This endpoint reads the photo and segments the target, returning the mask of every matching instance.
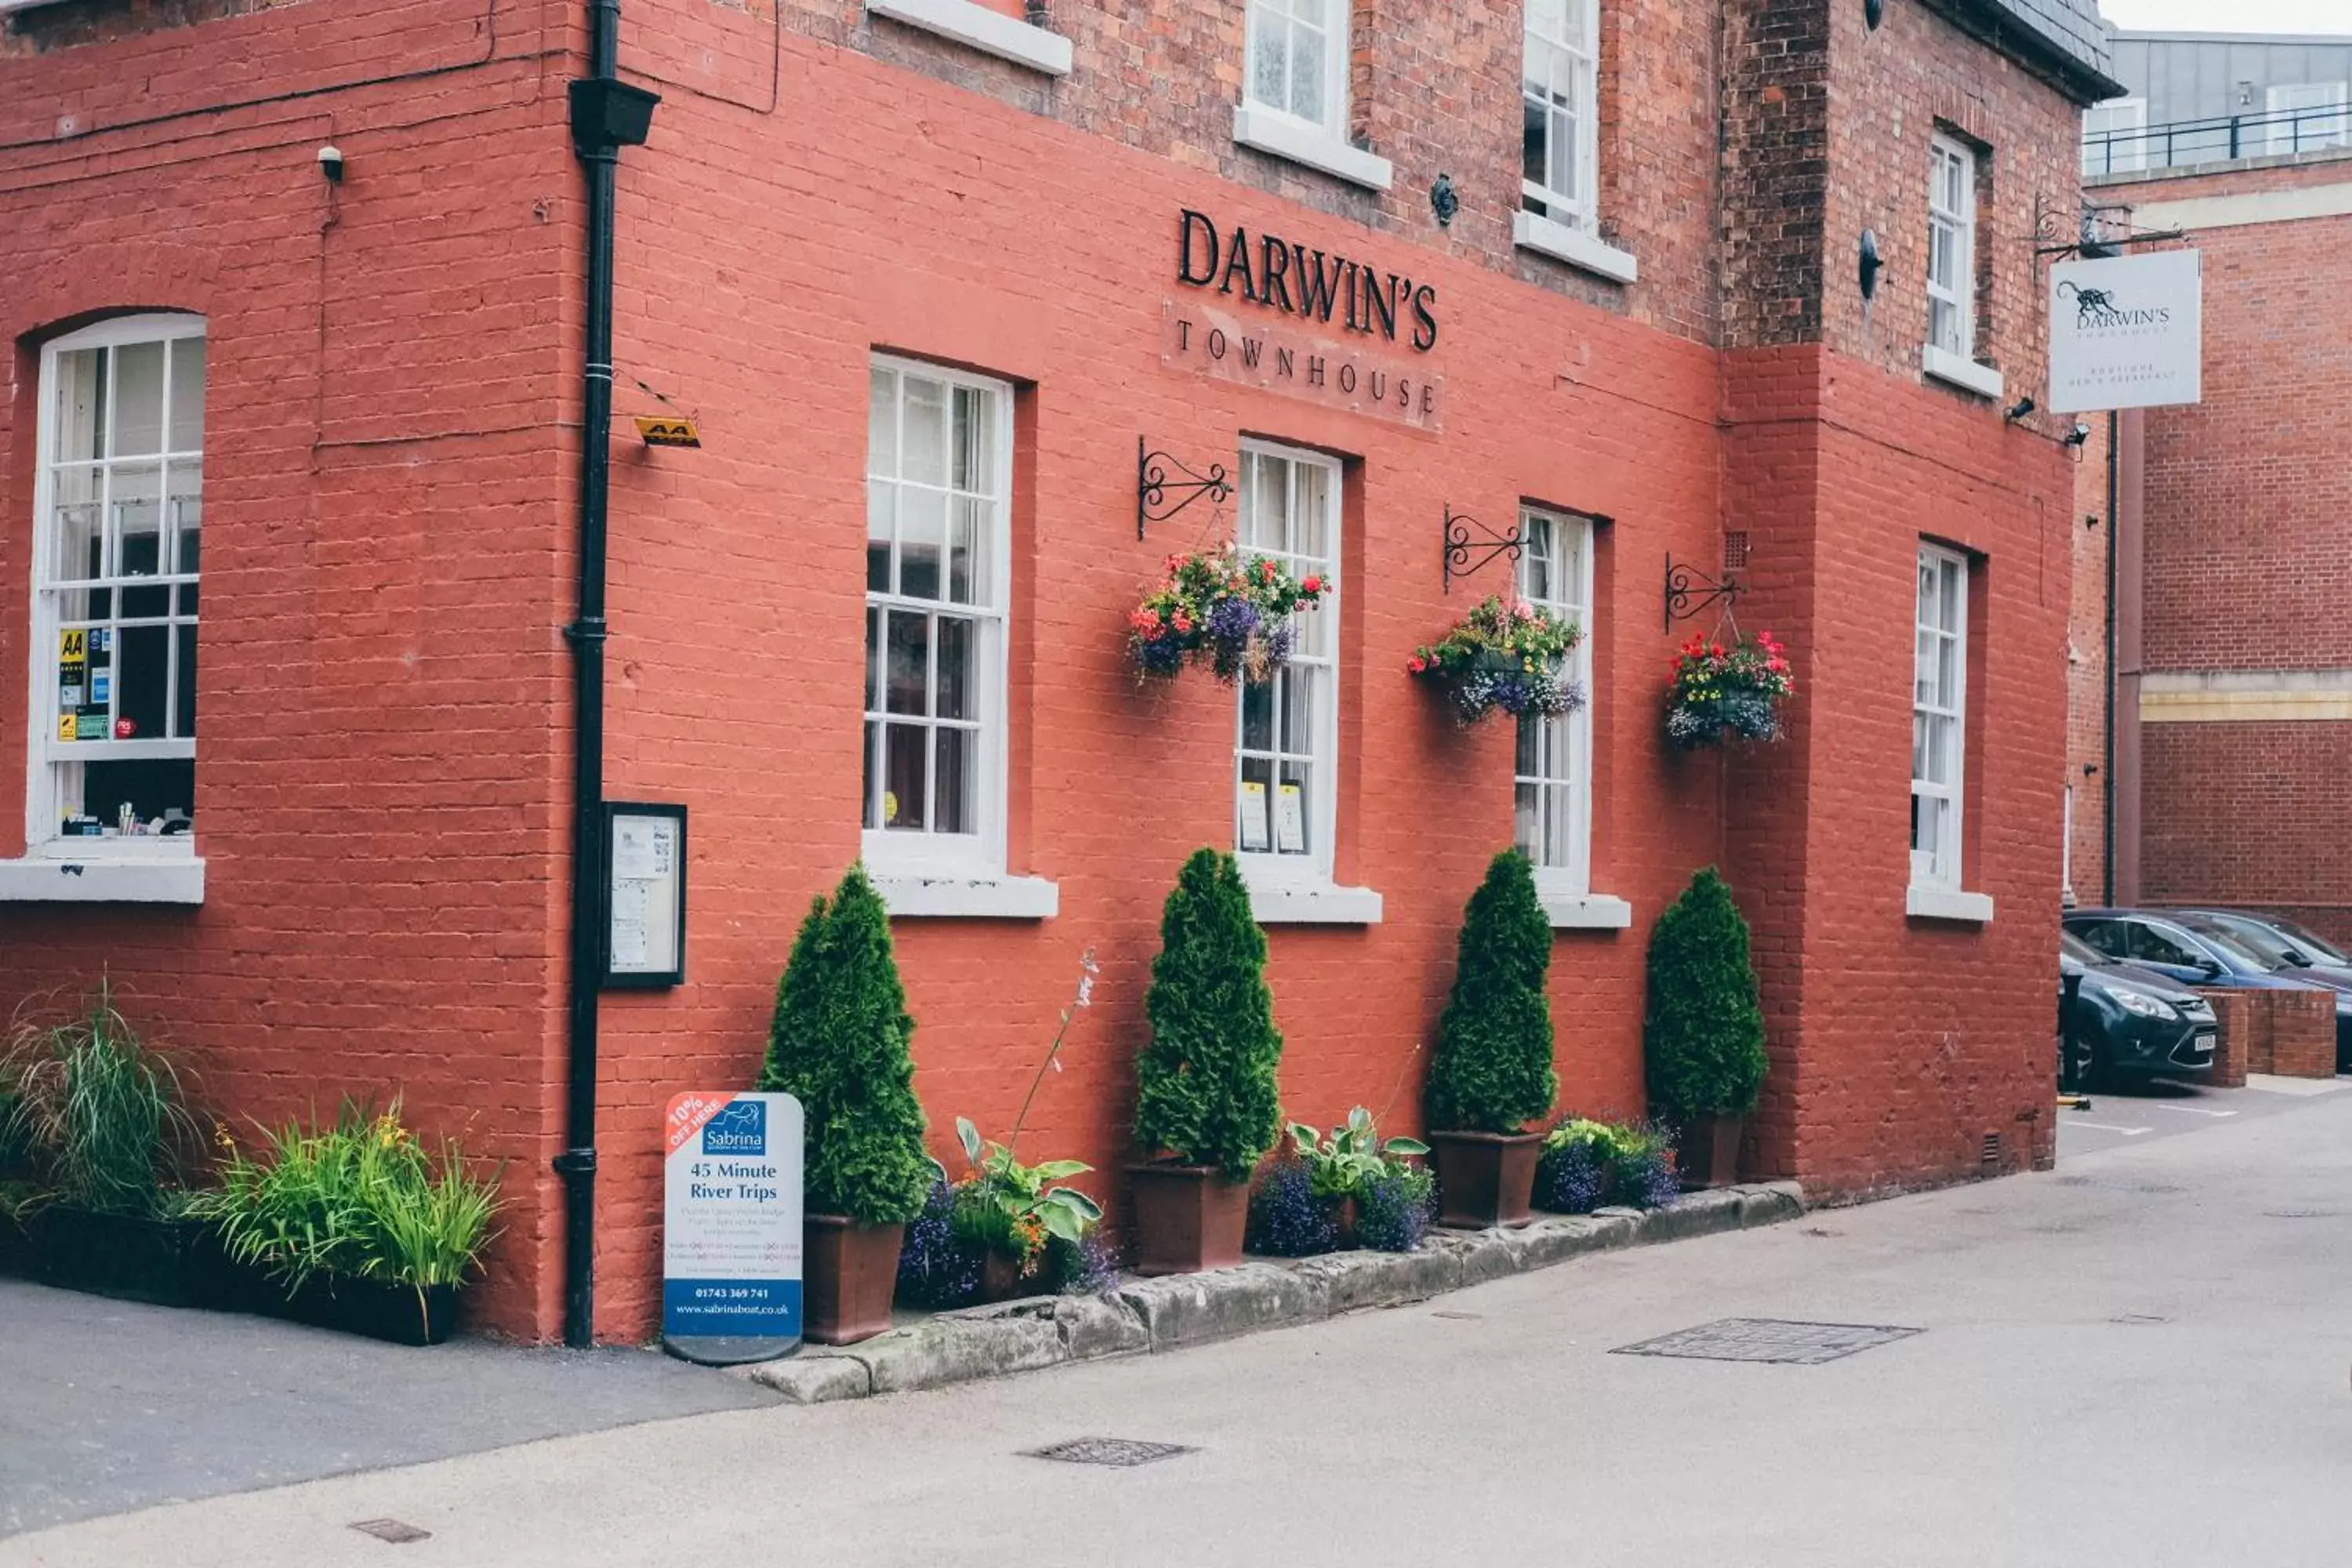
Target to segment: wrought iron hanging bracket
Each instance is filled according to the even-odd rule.
[[[1676,620],[1691,618],[1702,613],[1709,605],[1721,601],[1727,610],[1736,603],[1740,584],[1728,571],[1719,579],[1708,575],[1687,563],[1675,563],[1669,553],[1665,563],[1664,629],[1670,630]]]
[[[1465,514],[1454,513],[1448,504],[1444,513],[1444,544],[1442,559],[1442,580],[1444,591],[1449,593],[1456,577],[1466,577],[1502,555],[1516,563],[1521,557],[1525,542],[1523,525],[1516,522],[1507,533],[1494,530]]]
[[[1148,522],[1163,522],[1171,520],[1205,494],[1215,503],[1222,503],[1233,496],[1233,485],[1226,467],[1221,463],[1211,465],[1205,477],[1165,451],[1150,451],[1145,437],[1138,437],[1137,530],[1139,541],[1144,538]],[[1171,468],[1184,477],[1178,479],[1169,477]]]
[[[2175,241],[2187,237],[2184,229],[2143,230],[2131,227],[2126,220],[2122,225],[2124,232],[2111,232],[2107,215],[2126,210],[2118,207],[2082,206],[2070,216],[2063,205],[2052,203],[2036,194],[2033,237],[2036,258],[2047,259],[2078,256],[2088,258],[2117,255],[2129,246]]]

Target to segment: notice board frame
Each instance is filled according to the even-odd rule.
[[[683,804],[605,801],[603,813],[604,873],[599,900],[600,990],[656,990],[681,986],[685,974],[688,844],[688,809]],[[665,968],[615,968],[614,940],[615,895],[620,879],[615,846],[620,825],[624,819],[650,819],[675,823],[675,853],[667,880],[672,891],[670,965]]]

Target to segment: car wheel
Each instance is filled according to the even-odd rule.
[[[2102,1032],[2093,1031],[2085,1034],[2079,1045],[2078,1081],[2084,1089],[2102,1092],[2113,1090],[2115,1085],[2115,1074],[2111,1063],[2107,1044]]]

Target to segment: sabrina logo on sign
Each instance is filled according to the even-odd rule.
[[[713,1116],[702,1128],[702,1150],[705,1154],[723,1154],[764,1156],[766,1142],[766,1104],[758,1100],[740,1100],[731,1103]]]

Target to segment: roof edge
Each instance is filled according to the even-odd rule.
[[[2128,94],[2128,87],[2107,73],[2104,60],[2095,63],[2074,52],[2049,33],[2028,23],[2000,0],[1926,0],[1926,5],[1995,50],[2052,85],[2077,104],[2088,105]]]

